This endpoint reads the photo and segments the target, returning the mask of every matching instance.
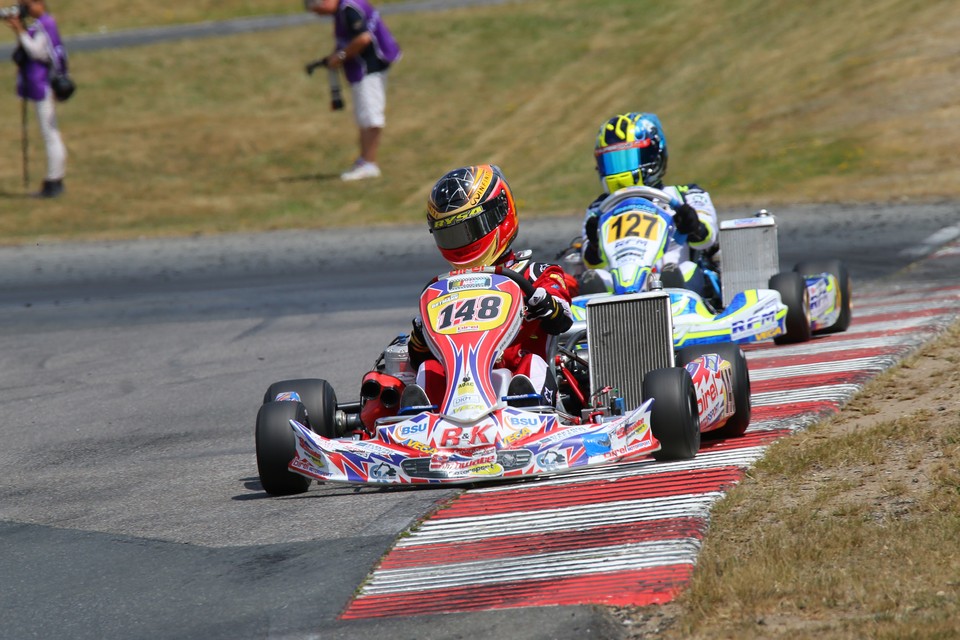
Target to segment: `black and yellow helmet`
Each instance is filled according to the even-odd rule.
[[[642,185],[661,188],[667,167],[668,155],[666,139],[658,117],[651,113],[632,112],[615,116],[602,124],[598,133],[595,148],[596,167],[602,184],[607,192],[611,193],[623,187]]]

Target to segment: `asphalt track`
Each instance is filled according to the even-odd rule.
[[[344,399],[354,399],[359,380],[388,340],[408,327],[422,283],[444,267],[423,228],[405,227],[363,231],[291,232],[119,243],[44,245],[0,248],[0,399],[3,445],[0,449],[0,613],[2,638],[348,638],[370,635],[398,638],[556,638],[617,637],[618,630],[603,610],[589,605],[529,607],[522,600],[486,604],[516,608],[426,616],[441,590],[371,611],[400,617],[377,619],[352,597],[399,534],[457,490],[373,490],[313,486],[305,496],[271,499],[260,490],[255,467],[253,422],[264,388],[275,380],[303,375],[328,378]],[[778,211],[782,262],[787,268],[800,259],[842,256],[850,266],[857,291],[880,297],[903,286],[925,288],[905,309],[930,297],[938,279],[956,283],[956,262],[930,259],[904,272],[904,267],[957,235],[958,207],[948,206],[798,207]],[[578,217],[523,222],[519,244],[550,258],[578,230]]]

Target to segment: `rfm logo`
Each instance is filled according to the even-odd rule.
[[[776,317],[776,310],[769,310],[758,317],[754,315],[745,321],[735,321],[732,325],[732,332],[737,333],[750,330],[756,327],[761,326],[774,322]]]

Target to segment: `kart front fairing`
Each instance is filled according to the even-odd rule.
[[[613,286],[613,293],[620,294],[636,293],[647,289],[649,276],[659,263],[674,231],[672,216],[664,210],[646,198],[618,193],[604,202],[599,213],[598,232],[603,253],[608,264]]]
[[[511,407],[499,408],[473,424],[451,421],[438,413],[425,411],[401,421],[378,426],[375,438],[368,440],[326,439],[292,420],[296,436],[297,455],[290,463],[291,470],[321,481],[376,484],[451,484],[557,473],[652,453],[660,448],[650,429],[651,399],[629,414],[597,423],[570,424],[562,422],[556,414],[537,413]]]
[[[467,483],[486,480],[553,473],[655,452],[661,447],[650,430],[651,400],[620,417],[598,416],[581,424],[579,420],[544,407],[532,412],[507,405],[492,377],[493,365],[518,333],[523,316],[523,290],[513,279],[488,268],[449,273],[427,287],[421,296],[420,311],[426,340],[443,365],[447,384],[443,399],[437,407],[422,407],[416,415],[380,418],[370,439],[327,439],[291,419],[297,452],[288,469],[320,481],[381,484],[425,483]]]

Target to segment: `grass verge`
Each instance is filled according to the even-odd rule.
[[[747,476],[713,511],[710,529],[690,588],[665,609],[621,610],[620,615],[638,631],[662,630],[664,638],[953,638],[960,627],[960,558],[955,550],[960,531],[960,324],[956,324],[943,337],[875,380],[833,419],[773,445]]]
[[[360,184],[342,184],[337,177],[356,156],[356,132],[350,112],[330,112],[324,79],[303,74],[303,63],[331,49],[330,24],[101,52],[78,52],[72,59],[79,92],[57,111],[69,153],[66,198],[51,203],[22,197],[19,105],[9,91],[0,96],[0,244],[60,239],[98,239],[421,221],[426,194],[437,177],[453,167],[480,162],[500,163],[511,181],[523,215],[579,212],[598,192],[591,149],[598,124],[619,111],[646,110],[661,113],[671,145],[670,180],[698,182],[710,190],[722,208],[782,202],[884,200],[896,197],[953,198],[960,196],[960,165],[952,161],[960,136],[955,88],[955,34],[960,26],[960,4],[946,0],[912,3],[889,0],[815,1],[774,6],[761,0],[653,2],[649,0],[530,0],[503,5],[390,16],[389,21],[406,54],[390,75],[388,122],[381,154],[385,178]],[[36,190],[45,166],[31,115],[31,189]],[[254,10],[252,3],[199,3],[205,18]],[[169,5],[177,21],[190,16],[181,5]],[[0,83],[13,81],[13,65],[1,69]],[[156,14],[168,5],[144,2]]]

